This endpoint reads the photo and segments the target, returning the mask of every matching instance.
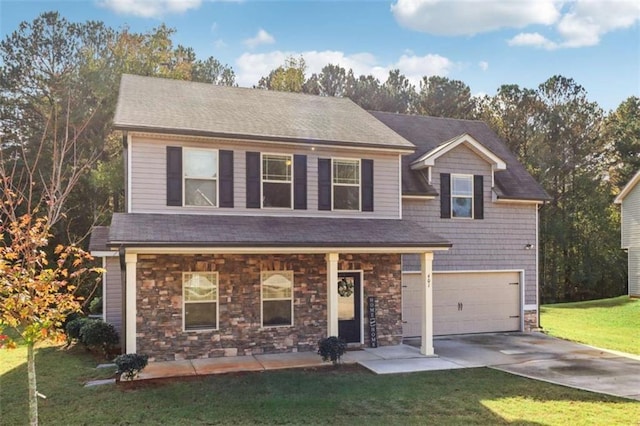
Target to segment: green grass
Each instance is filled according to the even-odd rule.
[[[640,355],[640,299],[631,299],[627,296],[621,296],[615,298],[581,302],[546,305],[541,306],[541,325],[544,331],[553,336],[590,345],[596,347]]]
[[[636,424],[640,416],[640,403],[539,382],[488,369],[471,369],[379,376],[354,367],[335,369],[277,371],[213,376],[195,379],[142,384],[136,388],[111,385],[84,389],[83,383],[106,373],[95,371],[96,362],[89,354],[77,349],[66,351],[56,347],[45,347],[38,350],[37,357],[39,391],[49,398],[40,401],[40,420],[42,425],[220,424],[458,424],[589,425]],[[4,425],[27,424],[26,369],[24,362],[24,347],[10,352],[0,352],[0,422]]]

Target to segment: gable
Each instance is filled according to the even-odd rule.
[[[380,112],[371,112],[372,115],[418,147],[416,152],[403,157],[403,194],[421,194],[433,196],[438,191],[432,186],[425,183],[421,176],[422,171],[411,169],[412,163],[428,152],[464,134],[468,135],[504,162],[506,167],[502,170],[496,169],[494,173],[494,192],[498,200],[505,200],[546,201],[551,199],[544,190],[518,161],[499,137],[483,121],[454,119]]]
[[[421,169],[427,167],[433,167],[438,159],[456,151],[458,147],[464,147],[471,151],[477,156],[481,158],[492,166],[496,170],[506,170],[506,163],[491,151],[484,146],[470,135],[465,133],[449,140],[426,152],[411,163],[411,169]]]
[[[639,182],[640,184],[640,171],[638,171],[635,176],[631,179],[616,198],[614,202],[618,204],[622,203],[624,199],[638,187],[640,187]]]

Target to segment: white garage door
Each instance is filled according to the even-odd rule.
[[[433,286],[433,303],[434,335],[513,331],[520,330],[520,272],[477,272],[475,273],[434,273]],[[403,337],[421,336],[421,331],[421,274],[403,274]]]

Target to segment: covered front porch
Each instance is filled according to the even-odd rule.
[[[433,355],[432,266],[434,250],[447,250],[449,244],[411,222],[400,220],[302,219],[306,225],[315,227],[314,241],[290,242],[279,241],[283,227],[299,229],[301,218],[278,218],[234,217],[235,227],[223,226],[216,236],[204,234],[185,242],[184,236],[195,235],[193,227],[206,218],[188,216],[176,222],[176,216],[126,214],[115,216],[109,235],[109,246],[119,250],[123,258],[125,314],[123,331],[126,353],[147,353],[156,361],[315,351],[317,342],[322,337],[339,336],[362,348],[400,344],[402,340],[401,253],[420,253],[422,267],[421,278],[424,282],[421,355]],[[189,308],[186,303],[184,277],[202,273],[214,278],[215,298],[211,305],[216,317],[211,325],[202,330],[189,328]],[[271,302],[269,298],[275,287],[289,288]],[[227,217],[212,216],[205,219],[220,225]],[[278,318],[272,318],[273,305],[280,305]],[[150,220],[159,226],[144,232]],[[182,241],[175,239],[176,230],[181,231]],[[379,234],[371,235],[371,229],[380,230]],[[290,305],[290,317],[285,311]]]

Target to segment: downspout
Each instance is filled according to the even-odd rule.
[[[122,323],[120,337],[121,352],[124,353],[126,352],[126,269],[125,254],[125,250],[124,246],[120,246],[118,250],[120,266],[121,276],[121,313],[121,325]]]

